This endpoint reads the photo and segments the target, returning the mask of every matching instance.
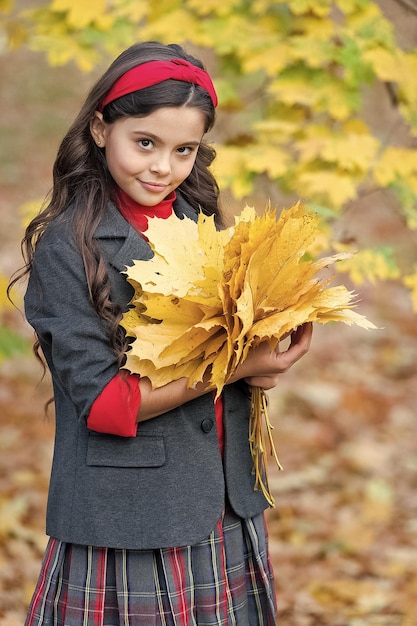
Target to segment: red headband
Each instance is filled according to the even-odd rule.
[[[117,80],[100,104],[99,109],[101,112],[107,104],[123,96],[133,92],[162,82],[166,80],[171,79],[195,84],[199,85],[207,91],[210,96],[214,106],[217,106],[218,101],[215,89],[211,79],[208,73],[189,62],[181,59],[174,59],[170,61],[162,61],[160,60],[148,62],[137,66],[128,71]]]

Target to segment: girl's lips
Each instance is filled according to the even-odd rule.
[[[164,184],[149,182],[144,181],[140,181],[142,186],[147,190],[151,192],[158,193],[165,191],[168,186],[168,185]]]

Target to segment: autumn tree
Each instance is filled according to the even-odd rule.
[[[2,0],[3,26],[10,47],[23,45],[46,54],[50,65],[63,65],[74,61],[83,72],[91,70],[135,41],[155,38],[166,43],[174,41],[198,48],[213,74],[220,101],[219,120],[222,135],[216,138],[218,155],[214,171],[223,189],[229,188],[235,198],[242,201],[255,192],[260,198],[264,189],[273,200],[301,198],[316,210],[322,219],[323,229],[322,249],[357,251],[352,260],[338,264],[339,268],[347,272],[355,283],[397,278],[410,289],[417,310],[417,272],[413,266],[417,259],[399,260],[398,251],[388,242],[359,250],[356,241],[346,241],[336,235],[338,223],[355,200],[376,190],[382,190],[395,200],[394,205],[409,232],[417,230],[417,49],[403,49],[396,40],[392,23],[384,15],[377,2],[369,0],[210,0],[161,0],[157,3],[147,0],[53,0],[47,4],[24,11],[12,6],[12,0]],[[392,128],[374,129],[363,113],[371,89],[385,99],[407,131],[407,138],[399,144],[393,140]]]

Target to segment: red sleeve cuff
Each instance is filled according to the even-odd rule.
[[[131,374],[123,377],[118,373],[106,386],[94,402],[91,408],[87,421],[88,428],[98,432],[126,437],[135,437],[137,429],[137,415],[141,400],[139,384],[139,375]]]
[[[218,435],[220,452],[222,457],[224,453],[224,447],[225,439],[224,435],[223,412],[223,397],[219,395],[219,398],[215,402],[215,412],[217,429]],[[213,391],[213,396],[215,395]]]

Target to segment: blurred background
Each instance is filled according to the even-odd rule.
[[[54,433],[53,406],[45,417],[44,406],[51,394],[50,383],[31,354],[32,334],[21,312],[23,285],[13,291],[18,310],[8,303],[5,292],[9,276],[21,266],[20,244],[26,220],[37,211],[51,184],[51,169],[59,143],[94,80],[118,52],[135,41],[149,38],[183,43],[188,50],[198,52],[212,72],[220,99],[217,127],[211,137],[219,152],[215,171],[221,184],[224,210],[230,218],[248,202],[261,211],[268,200],[282,208],[301,198],[322,216],[322,232],[316,252],[354,250],[353,262],[341,266],[336,278],[358,293],[358,309],[379,328],[371,331],[337,324],[315,327],[312,351],[286,374],[270,397],[270,412],[278,454],[285,471],[279,472],[271,461],[270,484],[277,504],[268,514],[281,626],[417,626],[417,452],[415,395],[417,387],[416,269],[417,187],[417,4],[412,0],[267,1],[218,0],[153,3],[129,0],[84,2],[56,0],[50,3],[0,1],[0,288],[0,626],[21,626],[37,577],[45,544],[44,519]]]

